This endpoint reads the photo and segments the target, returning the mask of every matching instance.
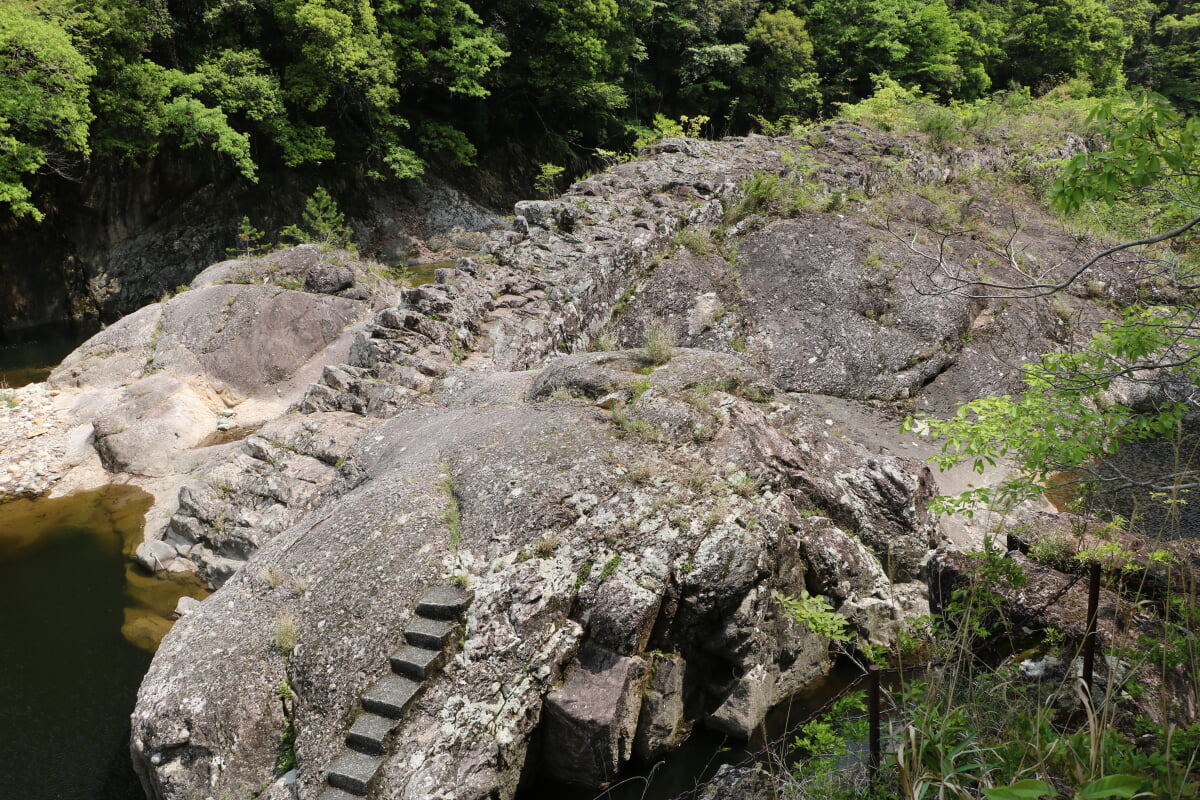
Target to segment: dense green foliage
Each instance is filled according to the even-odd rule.
[[[30,201],[32,195],[24,182],[25,175],[52,166],[56,151],[86,153],[88,145],[87,129],[93,117],[87,102],[87,84],[93,71],[56,19],[39,16],[23,5],[0,5],[0,203],[6,204],[17,214],[41,215]]]
[[[961,0],[582,0],[242,0],[10,0],[0,8],[0,202],[15,215],[39,215],[35,194],[55,185],[40,174],[79,175],[91,163],[139,163],[167,150],[201,149],[251,180],[265,168],[337,163],[355,177],[420,176],[430,159],[467,165],[482,149],[501,150],[519,141],[530,165],[549,161],[579,166],[602,148],[623,150],[659,116],[708,118],[713,134],[836,112],[837,104],[869,97],[882,75],[943,100],[975,100],[1016,81],[1039,92],[1072,77],[1085,77],[1099,93],[1135,83],[1161,90],[1186,111],[1200,105],[1200,4],[1183,0]]]

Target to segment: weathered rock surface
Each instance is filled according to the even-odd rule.
[[[697,724],[748,738],[770,709],[829,668],[830,645],[784,611],[776,594],[823,593],[866,641],[889,645],[910,615],[923,613],[925,560],[943,536],[924,507],[936,490],[920,446],[898,446],[881,403],[909,397],[916,406],[943,408],[982,386],[1015,382],[1014,354],[1034,354],[1062,331],[1036,302],[997,309],[915,290],[923,259],[888,231],[832,213],[811,212],[787,221],[742,220],[715,247],[738,255],[733,262],[675,247],[680,230],[714,231],[752,172],[787,173],[786,142],[756,137],[719,143],[668,139],[646,158],[577,184],[565,198],[518,204],[515,223],[427,284],[386,296],[355,268],[301,248],[262,262],[226,262],[200,277],[192,290],[112,327],[60,368],[53,383],[82,390],[75,414],[92,422],[109,466],[139,464],[138,442],[189,435],[176,407],[230,427],[229,409],[246,435],[201,464],[178,459],[178,508],[141,557],[168,568],[193,566],[221,590],[179,621],[160,649],[142,687],[133,719],[133,757],[149,794],[160,800],[272,793],[315,797],[364,693],[382,674],[422,591],[454,579],[474,592],[459,650],[406,714],[372,788],[372,798],[508,798],[538,768],[594,786],[611,779],[627,762],[675,747]],[[853,185],[870,194],[893,166],[949,177],[968,165],[927,158],[904,162],[878,140],[878,165],[851,163],[852,131],[831,128],[817,175],[834,192]],[[273,784],[285,711],[276,692],[285,681],[294,695],[297,769],[294,782]],[[908,221],[936,212],[925,199],[902,195]],[[625,348],[587,353],[598,337]],[[122,391],[132,402],[118,413],[109,400]]]
[[[225,589],[179,623],[151,667],[134,716],[134,756],[154,797],[251,791],[253,773],[269,777],[273,754],[256,745],[263,729],[283,724],[269,714],[250,721],[232,696],[247,691],[268,704],[272,687],[287,679],[297,695],[298,793],[314,792],[348,725],[359,694],[376,678],[417,594],[450,575],[475,591],[462,649],[411,709],[377,779],[379,797],[512,797],[523,775],[547,755],[530,744],[570,736],[590,760],[569,777],[594,785],[610,780],[627,760],[675,745],[698,723],[746,738],[770,708],[829,668],[829,645],[783,612],[773,593],[825,586],[871,639],[893,640],[905,607],[892,592],[915,577],[939,534],[923,508],[934,488],[927,467],[832,436],[827,426],[733,348],[589,353],[554,359],[557,351],[583,351],[680,225],[710,225],[722,215],[720,197],[753,169],[783,169],[777,143],[757,138],[737,145],[667,141],[654,161],[623,165],[560,200],[521,205],[519,230],[487,245],[496,263],[463,258],[434,284],[403,292],[356,340],[345,365],[328,367],[300,406],[306,413],[276,422],[324,443],[323,469],[304,479],[268,427],[243,443],[238,454],[185,491],[166,538]],[[270,620],[290,620],[298,633],[289,657],[273,641]],[[161,732],[183,712],[190,723],[187,743]],[[542,763],[565,777],[570,768],[560,752]],[[259,682],[233,690],[237,674],[254,669]],[[944,333],[956,342],[967,319],[961,312]],[[651,676],[652,651],[671,654]],[[207,699],[203,711],[184,713],[197,695]],[[833,556],[806,538],[840,545]]]
[[[234,573],[219,596],[182,620],[150,669],[135,718],[135,754],[159,797],[182,797],[213,784],[234,794],[247,785],[244,771],[268,769],[273,753],[239,756],[238,771],[218,765],[214,756],[239,750],[222,718],[244,712],[239,702],[219,700],[244,668],[265,674],[260,693],[286,679],[296,688],[300,794],[319,785],[361,693],[392,650],[414,598],[428,586],[455,574],[475,591],[462,650],[416,704],[383,768],[380,797],[424,797],[453,786],[462,797],[513,796],[535,733],[562,742],[568,730],[592,760],[572,773],[573,779],[600,784],[631,758],[643,709],[659,733],[646,733],[648,748],[676,742],[696,720],[746,737],[770,707],[828,668],[828,645],[783,614],[771,592],[799,593],[808,570],[791,523],[814,502],[846,508],[846,525],[878,528],[924,540],[933,534],[918,507],[925,468],[897,460],[892,468],[910,490],[910,513],[888,521],[900,496],[881,495],[868,454],[848,443],[827,444],[823,432],[774,427],[767,414],[787,422],[791,403],[759,404],[719,390],[687,391],[728,376],[728,357],[681,349],[669,362],[642,376],[636,352],[565,357],[536,373],[516,373],[531,398],[535,386],[592,385],[601,369],[617,384],[645,380],[650,386],[619,414],[602,411],[587,398],[427,405],[393,416],[359,439],[306,518],[260,545],[250,566]],[[655,396],[694,406],[710,429],[706,437],[670,440],[630,423]],[[175,717],[197,690],[210,699],[203,714],[194,714],[187,747],[159,734],[159,720]],[[807,486],[799,476],[801,452],[842,460],[843,479]],[[654,702],[643,697],[648,650],[677,653],[674,680],[659,683]],[[268,622],[293,617],[298,641],[289,659],[277,650]],[[760,455],[766,444],[795,458],[791,472]],[[231,648],[218,643],[231,631],[255,631]],[[446,512],[452,495],[458,514],[457,528]],[[747,386],[763,379],[743,367]]]
[[[5,423],[5,475],[0,480],[0,496],[93,488],[118,475],[151,491],[158,499],[147,537],[158,538],[186,477],[224,460],[240,439],[284,412],[328,364],[346,359],[354,330],[376,309],[388,305],[396,288],[377,266],[340,252],[323,252],[315,246],[301,246],[249,261],[221,262],[202,273],[190,290],[146,307],[96,334],[63,361],[44,386],[25,387],[0,406]],[[159,552],[145,561],[182,568],[192,563]],[[296,479],[304,486],[303,459],[290,459]],[[241,508],[227,519],[244,521],[247,513]],[[304,494],[303,490],[287,489],[287,498]],[[17,433],[28,443],[18,447]]]
[[[570,665],[563,685],[547,693],[543,705],[541,727],[543,734],[542,769],[554,779],[588,785],[602,785],[615,779],[621,765],[632,757],[633,742],[643,699],[647,665],[641,658],[620,656],[588,643]]]
[[[33,384],[0,392],[0,453],[4,454],[0,467],[0,502],[17,497],[31,497],[43,494],[58,482],[68,470],[82,462],[92,451],[90,425],[73,425],[68,409],[70,400],[43,384]]]

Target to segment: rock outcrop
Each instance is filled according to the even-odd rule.
[[[156,496],[147,540],[138,557],[148,569],[195,570],[195,566],[158,538],[163,525],[179,504],[181,485],[199,493],[196,476],[241,450],[241,440],[287,410],[328,363],[346,359],[354,333],[377,310],[393,302],[396,286],[386,269],[346,253],[324,252],[312,245],[281,251],[259,260],[222,262],[203,272],[188,290],[144,308],[96,334],[63,361],[46,383],[13,391],[1,405],[6,479],[0,481],[0,496],[91,489],[115,479],[141,486]],[[293,441],[296,451],[284,454],[296,482],[286,490],[275,484],[263,489],[262,496],[279,495],[281,504],[298,504],[306,475],[323,481],[320,454],[335,462],[314,443],[311,457],[301,456],[303,434],[278,433],[279,440]],[[244,519],[251,509],[243,508],[229,518]]]
[[[682,225],[714,226],[741,179],[758,169],[783,170],[777,142],[757,139],[733,144],[666,142],[654,160],[626,165],[579,185],[563,200],[518,204],[517,230],[437,275],[437,283],[406,291],[359,335],[345,364],[327,367],[294,414],[269,424],[244,442],[239,453],[185,490],[164,539],[224,589],[176,625],[146,679],[134,719],[134,754],[153,797],[248,791],[270,776],[277,752],[260,744],[284,723],[271,695],[282,680],[296,693],[297,795],[315,794],[352,718],[358,697],[375,679],[417,595],[450,576],[474,592],[461,649],[409,710],[371,791],[378,797],[513,797],[523,777],[538,769],[596,787],[613,779],[627,762],[675,747],[696,724],[748,738],[770,708],[830,668],[830,645],[784,612],[775,595],[827,589],[866,638],[892,642],[918,591],[906,590],[939,535],[923,506],[934,490],[927,467],[840,437],[741,353],[672,347],[585,352]],[[284,653],[273,630],[283,621],[295,626],[295,646]],[[297,453],[324,465],[309,479],[287,460]],[[256,672],[254,684],[236,683],[244,669]]]
[[[272,233],[301,220],[312,186],[303,186],[293,171],[264,172],[256,185],[213,169],[215,164],[180,154],[160,154],[134,171],[115,164],[87,176],[81,184],[65,182],[63,194],[45,204],[49,215],[44,225],[28,220],[11,223],[0,234],[0,336],[34,326],[71,319],[115,320],[188,284],[201,270],[225,257],[231,245],[253,245],[238,239],[239,220],[245,217],[256,227]],[[350,179],[326,185],[341,203],[362,252],[392,267],[450,259],[477,250],[489,230],[500,226],[502,219],[431,175],[422,181],[362,181],[355,187]]]
[[[924,256],[894,232],[936,214],[929,201],[901,191],[881,200],[897,227],[813,209],[788,220],[745,214],[749,177],[795,174],[788,141],[754,137],[723,142],[666,140],[641,159],[578,183],[562,199],[518,203],[513,224],[422,286],[374,294],[364,274],[301,249],[261,262],[218,265],[186,294],[131,315],[63,364],[53,383],[84,392],[75,412],[92,423],[106,467],[151,472],[144,443],[167,441],[178,506],[152,524],[144,563],[198,571],[221,590],[175,624],[145,678],[133,719],[132,754],[149,795],[159,800],[222,796],[315,797],[350,728],[363,691],[379,679],[424,590],[453,580],[474,594],[457,652],[408,709],[369,790],[372,798],[511,798],[537,770],[597,787],[615,778],[626,764],[675,748],[698,725],[749,738],[771,708],[830,668],[831,643],[785,612],[779,595],[825,595],[863,642],[892,644],[908,618],[928,612],[923,565],[944,536],[924,508],[936,489],[920,442],[898,442],[893,427],[906,408],[941,408],[1019,379],[1013,362],[1048,349],[1062,322],[1039,300],[998,307],[920,292]],[[914,157],[897,139],[830,126],[809,176],[830,199],[852,188],[868,197],[905,170],[951,178],[962,165],[947,157]],[[195,425],[220,427],[222,404],[234,408],[242,439],[196,462]],[[275,782],[281,733],[295,730],[296,771]],[[849,160],[853,147],[876,149],[874,162]],[[1071,247],[1065,235],[1041,230],[1050,247]],[[969,241],[948,248],[955,258],[971,258]],[[262,277],[238,286],[242,270]]]
[[[543,763],[552,774],[566,774],[570,753],[590,753],[570,775],[595,786],[608,781],[632,757],[645,702],[648,725],[671,729],[645,738],[661,741],[697,722],[748,737],[771,707],[829,668],[829,644],[783,613],[772,592],[798,595],[812,569],[801,555],[798,523],[819,506],[843,519],[845,537],[894,555],[897,571],[911,571],[936,534],[920,505],[929,490],[927,468],[915,462],[874,456],[798,422],[787,400],[760,403],[706,387],[729,375],[725,357],[681,349],[666,363],[643,376],[637,352],[567,356],[534,373],[518,373],[529,397],[539,396],[534,386],[596,385],[606,374],[649,385],[619,411],[604,411],[590,398],[428,405],[391,417],[358,441],[315,509],[298,524],[266,541],[217,596],[177,624],[147,676],[135,716],[135,751],[158,797],[187,797],[211,785],[234,794],[249,787],[247,774],[270,775],[275,749],[240,748],[266,734],[242,730],[245,723],[271,730],[283,720],[258,715],[281,680],[295,687],[300,795],[318,786],[365,686],[374,681],[417,594],[450,574],[475,591],[461,651],[409,712],[380,778],[380,797],[430,796],[453,787],[460,797],[513,796],[523,773],[545,755],[530,743],[554,742]],[[666,402],[690,406],[706,427],[705,435],[671,438],[644,421],[644,415]],[[847,589],[846,601],[891,600],[892,586],[885,580]],[[675,654],[652,703],[645,692],[657,652]],[[271,624],[294,619],[297,645],[286,655],[275,645]],[[203,696],[203,710],[186,712],[187,741],[162,727]],[[822,462],[837,475],[828,481],[805,479]],[[890,610],[886,625],[867,633],[885,641],[895,636]],[[877,537],[884,532],[909,545],[886,547]],[[252,687],[238,677],[250,668],[259,676]],[[246,703],[247,692],[263,695],[263,704]]]

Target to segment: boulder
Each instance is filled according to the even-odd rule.
[[[777,779],[758,765],[747,767],[738,767],[728,764],[722,764],[706,784],[699,795],[700,800],[756,800],[760,798],[772,796],[777,789]]]
[[[135,552],[135,561],[144,568],[151,572],[170,571],[179,554],[175,548],[165,542],[158,540],[140,543]]]
[[[642,763],[652,763],[684,742],[690,733],[691,723],[686,714],[684,700],[684,677],[686,662],[677,654],[668,655],[655,653],[650,655],[647,684],[643,696],[634,742],[633,754]]]
[[[562,687],[547,694],[543,708],[542,727],[545,745],[542,752],[543,771],[557,780],[591,786],[602,786],[614,780],[621,765],[631,757],[646,673],[644,660],[638,658],[620,657],[596,645],[589,645],[581,649],[577,660],[569,669]]]
[[[229,387],[233,397],[256,396],[293,376],[312,358],[336,340],[365,310],[360,302],[268,286],[224,285],[185,292],[165,305],[152,363],[155,368],[205,381],[212,385]]]
[[[182,596],[179,600],[174,611],[175,617],[183,617],[197,609],[200,605],[200,601],[189,596]]]
[[[808,564],[807,583],[810,594],[826,595],[839,604],[853,596],[886,596],[889,590],[889,582],[877,559],[857,540],[832,524],[831,520],[820,517],[808,517],[801,521],[797,534],[800,553]]]

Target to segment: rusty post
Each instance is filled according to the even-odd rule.
[[[1101,567],[1099,561],[1092,561],[1090,565],[1090,574],[1086,630],[1083,645],[1083,672],[1082,676],[1087,692],[1089,701],[1092,695],[1092,689],[1097,628],[1099,599],[1101,576]]]
[[[869,769],[870,779],[874,784],[881,761],[880,724],[880,697],[881,693],[880,678],[880,668],[876,665],[872,665],[868,668],[869,674],[868,709],[869,723]]]

